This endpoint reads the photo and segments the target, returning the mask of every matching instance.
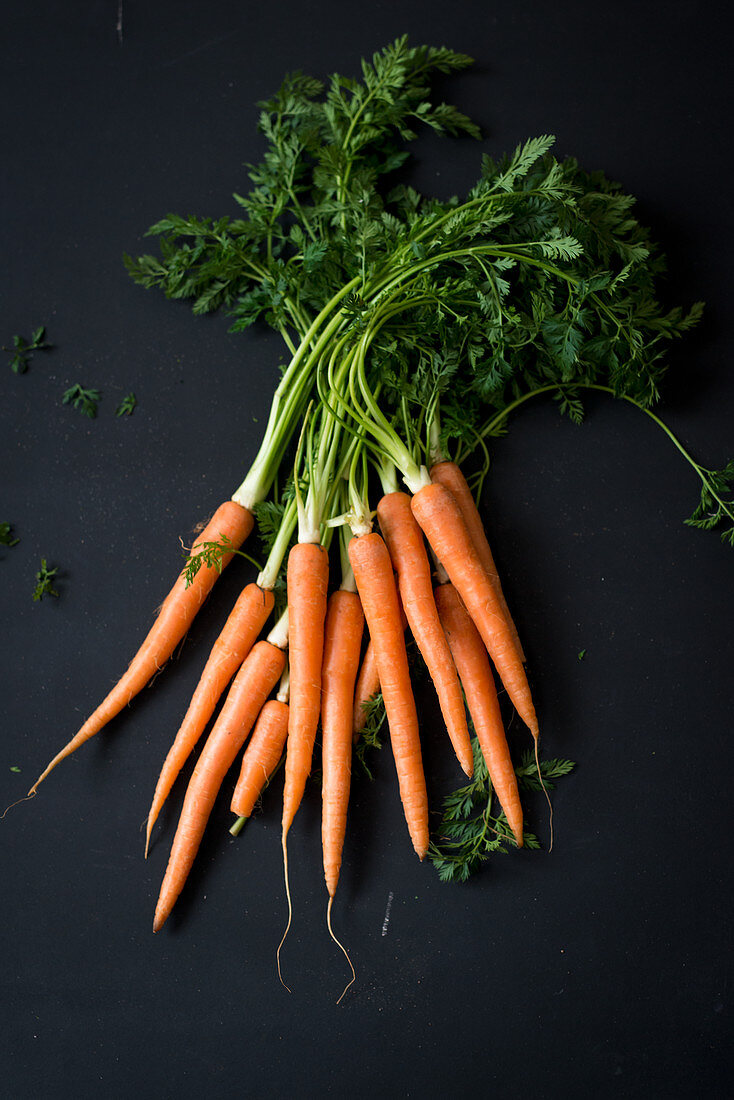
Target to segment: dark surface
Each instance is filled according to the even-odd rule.
[[[734,556],[715,536],[682,525],[698,499],[697,480],[661,433],[636,411],[599,399],[578,429],[547,405],[527,406],[495,449],[484,512],[529,657],[546,754],[573,757],[579,768],[556,790],[554,850],[505,855],[465,886],[446,886],[411,854],[388,753],[376,762],[377,782],[356,781],[335,923],[352,955],[359,979],[340,1006],[334,1004],[346,978],[343,958],[325,934],[317,791],[311,790],[290,836],[295,923],[282,959],[292,995],[278,985],[274,956],[284,923],[277,791],[236,842],[226,804],[215,814],[190,883],[166,928],[154,938],[149,927],[181,796],[179,788],[145,863],[141,830],[158,768],[213,640],[249,568],[234,565],[223,578],[174,665],[113,725],[55,772],[34,801],[16,806],[2,821],[2,1093],[18,1097],[441,1096],[478,1090],[506,1097],[716,1097],[730,1095],[732,846],[731,837]],[[115,1],[5,5],[2,20],[2,342],[44,323],[55,350],[37,354],[23,377],[0,365],[0,521],[12,522],[20,544],[0,550],[3,708],[0,802],[14,802],[124,669],[177,569],[179,543],[239,482],[255,452],[281,352],[267,333],[227,336],[225,319],[202,318],[130,283],[121,263],[123,251],[142,251],[142,232],[163,213],[232,213],[231,191],[248,188],[243,163],[259,157],[255,102],[275,90],[286,70],[357,72],[359,59],[397,36],[467,51],[479,62],[445,93],[482,123],[493,155],[536,133],[554,132],[558,150],[623,181],[670,256],[672,301],[707,301],[706,323],[675,350],[663,415],[704,464],[722,466],[733,449],[730,84],[724,5],[636,4],[348,3],[124,2],[124,44],[115,37]],[[419,187],[445,195],[471,184],[480,154],[474,144],[421,141],[415,171]],[[421,696],[434,808],[460,777],[440,743],[434,708],[425,688]],[[89,422],[59,401],[76,380],[103,390],[98,419]],[[30,601],[40,556],[59,568],[59,600]],[[114,417],[115,404],[131,389],[140,401],[131,419]],[[529,804],[531,824],[548,841],[541,801]]]

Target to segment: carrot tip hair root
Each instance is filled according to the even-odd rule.
[[[281,983],[289,993],[293,992],[283,979],[280,958],[281,950],[289,931],[292,920],[292,904],[289,884],[288,867],[287,842],[287,832],[284,832],[282,840],[284,874],[285,888],[288,910],[288,917],[286,926],[276,952],[276,959],[278,976]]]
[[[328,901],[327,912],[327,928],[331,937],[343,953],[351,970],[351,977],[336,1002],[337,1006],[341,1002],[347,991],[356,980],[356,972],[346,949],[333,932],[331,921],[331,912],[335,895],[331,894]]]
[[[11,809],[23,802],[30,800],[35,797],[36,793],[35,787],[29,791],[29,792],[6,807],[6,808],[0,816],[1,821]]]
[[[539,759],[539,736],[535,735],[534,739],[535,762],[539,782],[549,807],[549,823],[550,835],[548,852],[552,852],[553,842],[553,806],[548,792],[542,777]]]

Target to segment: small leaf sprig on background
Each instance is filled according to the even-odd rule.
[[[36,585],[33,595],[34,602],[40,601],[46,596],[50,596],[58,598],[59,593],[53,586],[53,582],[58,573],[58,568],[49,568],[46,558],[42,558],[40,568],[36,574]]]
[[[12,524],[3,521],[0,525],[0,545],[3,545],[11,547],[16,545],[20,540],[16,537],[12,537]]]
[[[133,392],[129,392],[120,402],[116,410],[116,416],[131,416],[137,404],[137,400],[136,396]]]
[[[48,349],[53,346],[45,340],[45,326],[40,326],[33,331],[30,342],[26,341],[20,334],[13,335],[13,344],[11,348],[4,346],[3,350],[14,352],[9,364],[14,373],[21,374],[27,371],[29,361],[35,351]]]
[[[64,394],[62,400],[62,404],[71,404],[84,415],[89,418],[95,418],[98,410],[98,402],[101,397],[101,392],[93,388],[84,388],[78,382],[67,389]]]

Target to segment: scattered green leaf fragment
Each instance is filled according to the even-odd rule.
[[[45,595],[56,597],[60,596],[58,592],[53,586],[53,580],[58,572],[57,568],[49,569],[46,558],[42,558],[40,568],[36,575],[36,585],[33,596],[34,601],[41,601]]]
[[[587,651],[588,650],[584,648],[578,652],[578,660],[581,661],[585,658]]]
[[[12,347],[3,346],[3,350],[14,352],[9,364],[14,373],[18,374],[25,373],[28,368],[28,363],[34,351],[51,348],[53,346],[45,340],[45,326],[40,326],[33,331],[30,342],[20,335],[14,335]]]
[[[3,521],[0,525],[0,544],[8,546],[14,546],[19,542],[19,538],[13,538],[11,534],[12,528],[12,524]]]
[[[84,388],[78,382],[66,390],[63,396],[63,404],[71,404],[83,414],[89,418],[94,418],[97,414],[97,404],[101,396],[100,390],[90,388]]]
[[[134,393],[130,392],[121,401],[116,410],[116,415],[119,417],[125,415],[130,416],[137,405],[137,399]]]
[[[21,772],[21,768],[16,765],[12,765],[14,766],[10,766],[10,771],[14,773],[19,773]]]

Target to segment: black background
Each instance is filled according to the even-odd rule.
[[[152,914],[181,797],[178,788],[146,863],[141,831],[158,769],[209,649],[250,567],[235,564],[224,575],[177,660],[111,727],[58,769],[35,800],[15,806],[2,821],[1,1091],[11,1097],[365,1096],[434,1097],[480,1090],[506,1097],[715,1097],[729,1095],[731,1021],[732,553],[717,537],[682,525],[698,499],[697,480],[660,431],[636,410],[599,399],[578,429],[547,404],[527,405],[495,448],[483,511],[528,654],[546,754],[572,757],[579,767],[555,792],[555,849],[502,856],[466,886],[447,886],[413,856],[401,815],[389,751],[376,762],[376,782],[356,778],[335,921],[359,976],[341,1006],[334,1006],[346,978],[344,961],[325,933],[317,789],[310,790],[290,837],[295,923],[282,958],[292,995],[277,983],[274,952],[284,924],[277,785],[257,818],[233,841],[227,804],[214,815],[192,879],[164,931],[151,935]],[[37,354],[22,377],[0,363],[0,521],[11,521],[20,544],[0,550],[3,697],[0,800],[16,800],[123,670],[178,569],[179,541],[238,485],[254,454],[281,358],[281,343],[264,331],[230,337],[225,318],[204,318],[131,284],[120,257],[144,250],[143,231],[165,213],[233,214],[232,192],[249,187],[244,164],[260,157],[255,103],[275,90],[286,71],[357,74],[359,61],[397,36],[469,52],[478,63],[441,90],[483,125],[487,151],[498,155],[532,134],[556,133],[558,150],[623,181],[669,255],[671,302],[707,301],[705,324],[675,348],[663,409],[667,421],[704,464],[721,467],[733,452],[731,96],[725,5],[682,3],[338,2],[124,1],[122,45],[116,36],[117,0],[38,1],[3,6],[0,72],[3,118],[1,342],[45,323],[54,351]],[[480,153],[475,143],[420,139],[412,173],[418,187],[445,197],[473,183]],[[425,685],[420,693],[433,808],[460,778],[440,739],[435,710]],[[104,391],[96,421],[60,404],[61,393],[76,380]],[[59,600],[30,600],[40,556],[59,568]],[[140,402],[132,418],[115,418],[115,406],[132,389]],[[529,802],[531,825],[548,841],[543,803]],[[521,729],[512,726],[513,749],[526,747]]]

